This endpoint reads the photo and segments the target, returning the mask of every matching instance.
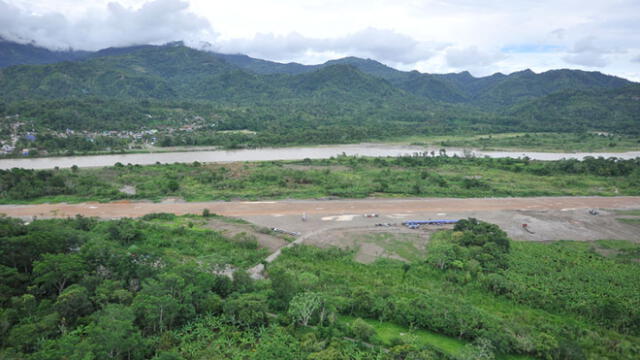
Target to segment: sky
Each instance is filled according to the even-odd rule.
[[[55,0],[0,0],[0,36],[8,40],[34,43],[48,48],[94,50],[110,47],[140,44],[158,44],[182,40],[190,46],[225,53],[240,53],[272,61],[315,64],[346,56],[370,58],[399,69],[435,73],[469,71],[476,76],[484,76],[499,72],[506,74],[528,68],[536,72],[562,68],[596,71],[640,81],[640,0],[348,0]]]

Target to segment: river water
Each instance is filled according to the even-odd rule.
[[[222,162],[297,160],[306,158],[319,159],[334,157],[342,154],[375,157],[410,155],[417,153],[434,151],[437,155],[440,148],[419,146],[383,144],[356,144],[354,145],[334,145],[307,147],[269,148],[233,150],[166,152],[129,154],[118,154],[87,156],[80,156],[4,159],[0,160],[0,169],[4,170],[14,168],[40,169],[69,168],[75,165],[79,167],[97,167],[112,166],[116,163],[146,165],[158,162],[163,163]],[[558,160],[564,158],[582,159],[587,156],[600,157],[616,157],[626,159],[640,157],[640,151],[619,153],[557,153],[522,151],[487,151],[446,148],[446,154],[450,156],[456,155],[463,156],[471,154],[481,157],[487,156],[492,158],[509,157],[517,158],[526,156],[536,160]]]

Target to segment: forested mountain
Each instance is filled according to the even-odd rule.
[[[313,71],[319,68],[336,64],[348,64],[367,74],[387,80],[395,86],[415,95],[435,100],[458,103],[462,102],[480,106],[492,110],[565,90],[612,89],[618,88],[631,84],[628,80],[596,72],[563,69],[549,71],[537,74],[528,69],[508,75],[498,73],[484,77],[474,77],[468,72],[441,74],[428,74],[415,71],[406,72],[394,69],[374,60],[349,57],[329,61],[319,65],[303,65],[295,63],[284,64],[255,59],[242,55],[219,55],[230,63],[252,72],[264,74],[298,74]]]
[[[542,97],[559,91],[572,90],[606,90],[619,88],[631,84],[627,80],[612,76],[608,76],[598,72],[588,72],[577,70],[553,70],[537,74],[528,69],[511,74],[497,81],[484,83],[486,86],[479,88],[474,95],[474,103],[490,108],[496,108],[513,105],[521,102]]]
[[[603,91],[593,90],[567,90],[554,93],[548,96],[538,98],[514,107],[510,111],[510,115],[519,120],[523,128],[540,128],[556,126],[566,131],[587,130],[595,124],[600,123],[599,128],[605,131],[639,134],[638,129],[638,123],[640,119],[640,84],[632,84],[625,87]]]
[[[369,133],[375,127],[376,136],[421,132],[448,132],[463,129],[476,132],[534,130],[538,131],[617,130],[640,132],[640,121],[637,109],[638,86],[624,79],[593,72],[573,70],[554,70],[538,74],[527,70],[508,75],[500,74],[477,78],[466,72],[454,74],[430,74],[400,71],[373,60],[350,57],[330,61],[320,65],[284,64],[238,55],[225,55],[189,48],[179,42],[159,46],[147,45],[106,49],[92,53],[68,52],[76,61],[55,62],[66,59],[49,50],[3,42],[0,49],[19,48],[23,57],[14,57],[9,60],[30,64],[37,61],[54,63],[39,65],[16,65],[0,69],[0,115],[25,114],[36,124],[62,126],[67,123],[80,127],[83,122],[102,129],[111,127],[128,128],[123,119],[138,118],[134,127],[150,123],[147,116],[153,114],[153,123],[176,122],[185,113],[192,117],[208,116],[229,129],[248,129],[256,131],[312,128],[329,124],[336,127],[357,126],[346,133]],[[105,105],[136,110],[116,121],[104,121],[119,111],[97,109]]]
[[[104,50],[105,56],[92,56],[84,61],[68,62],[38,66],[14,66],[3,69],[0,81],[0,93],[3,99],[15,101],[30,98],[53,99],[57,98],[100,97],[128,99],[132,98],[175,99],[191,99],[240,102],[277,100],[315,96],[341,101],[347,99],[370,99],[388,96],[404,96],[403,92],[383,80],[364,74],[351,65],[330,65],[301,75],[263,75],[244,71],[213,54],[174,44],[160,47],[147,46],[116,50]]]

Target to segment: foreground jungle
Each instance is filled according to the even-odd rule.
[[[207,225],[209,220],[238,222],[207,214],[179,217],[169,214],[150,214],[138,220],[99,221],[81,217],[64,220],[38,220],[28,223],[0,217],[0,290],[0,358],[9,359],[298,359],[637,359],[640,354],[640,291],[638,279],[640,245],[622,241],[534,243],[510,241],[497,226],[470,219],[459,222],[454,229],[434,233],[425,258],[409,263],[384,259],[368,265],[353,262],[353,252],[299,245],[285,251],[282,257],[267,266],[268,279],[253,281],[245,271],[266,256],[253,235],[245,233],[229,238]],[[605,258],[597,249],[609,249]]]

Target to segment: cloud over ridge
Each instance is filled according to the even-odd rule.
[[[71,48],[85,50],[96,50],[108,47],[142,44],[154,44],[180,40],[188,41],[206,37],[214,38],[215,34],[208,20],[189,11],[189,3],[181,0],[157,0],[146,3],[137,9],[126,7],[116,2],[109,2],[101,13],[88,12],[80,21],[72,21],[61,13],[57,12],[40,15],[29,13],[4,1],[0,0],[0,36],[10,41],[25,42],[32,41],[41,46],[56,49]]]
[[[425,72],[454,72],[468,70],[475,75],[486,75],[497,72],[508,73],[526,68],[538,71],[567,67],[602,71],[640,81],[640,71],[637,67],[640,42],[640,2],[636,0],[616,0],[615,6],[596,0],[493,0],[483,3],[461,0],[381,0],[377,1],[355,0],[346,3],[335,0],[235,0],[231,2],[213,2],[209,0],[37,0],[0,0],[0,38],[23,43],[33,42],[37,45],[54,49],[98,50],[103,48],[145,44],[160,44],[181,40],[190,46],[226,53],[241,53],[264,59],[284,62],[319,63],[338,57],[355,56],[374,59],[402,70],[417,70]]]

